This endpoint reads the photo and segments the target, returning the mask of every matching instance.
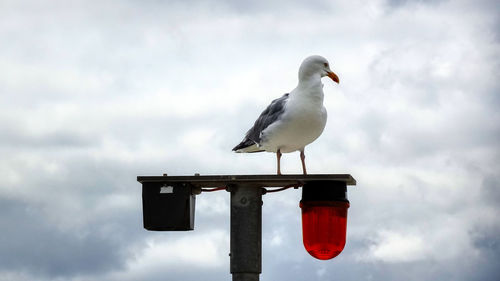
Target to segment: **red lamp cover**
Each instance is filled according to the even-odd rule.
[[[334,258],[341,253],[344,248],[346,240],[347,212],[349,205],[349,201],[301,201],[300,206],[302,210],[302,219],[303,241],[304,247],[311,256],[321,260],[326,260]]]

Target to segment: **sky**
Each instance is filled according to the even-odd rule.
[[[315,260],[302,248],[299,189],[263,195],[263,281],[298,280],[460,280],[494,281],[500,275],[500,41],[500,9],[497,1],[423,1],[322,1],[217,1],[205,0],[183,1],[47,1],[1,0],[0,9],[0,281],[42,280],[102,281],[133,280],[229,280],[229,193],[222,191],[197,195],[195,231],[185,232],[149,232],[142,228],[141,186],[135,177],[153,175],[274,174],[276,157],[272,153],[238,154],[231,152],[269,102],[296,87],[298,66],[305,57],[315,54],[324,56],[340,79],[340,85],[324,78],[325,105],[329,118],[322,136],[306,148],[308,173],[350,173],[357,179],[357,186],[348,188],[350,203],[346,247],[340,256],[328,261]],[[298,152],[282,156],[282,173],[302,173]]]

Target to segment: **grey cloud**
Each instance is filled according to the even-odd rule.
[[[333,261],[321,262],[311,259],[302,247],[298,190],[264,196],[263,269],[262,280],[400,280],[494,280],[498,274],[498,221],[474,216],[478,213],[498,210],[498,178],[493,172],[498,166],[498,87],[494,81],[498,68],[494,46],[486,35],[493,33],[491,24],[461,15],[465,4],[448,1],[390,1],[396,12],[382,17],[375,13],[380,6],[361,7],[345,5],[338,10],[328,2],[199,1],[95,2],[78,1],[50,5],[13,1],[2,6],[0,61],[0,124],[1,174],[4,180],[0,185],[0,272],[17,271],[35,279],[94,280],[168,280],[230,279],[228,266],[208,268],[195,264],[180,263],[176,268],[153,265],[147,271],[136,267],[151,239],[174,241],[172,233],[153,233],[142,230],[139,175],[210,173],[268,173],[274,166],[273,154],[237,155],[230,152],[269,100],[292,88],[275,79],[283,69],[272,65],[311,52],[334,52],[353,61],[337,60],[352,82],[339,85],[325,100],[341,103],[340,113],[329,108],[329,125],[336,124],[311,146],[309,163],[318,165],[317,171],[347,171],[357,177],[359,185],[350,192],[349,239],[344,253]],[[476,255],[413,261],[360,260],[358,255],[369,252],[381,230],[405,231],[422,230],[436,241],[423,241],[435,247],[443,239],[435,236],[459,216],[464,221],[454,229],[464,232]],[[195,232],[175,234],[186,238],[213,230],[229,231],[228,192],[199,196]],[[429,70],[437,70],[431,59],[456,51],[460,61],[443,56],[445,64],[451,62],[450,77],[432,74]],[[414,7],[410,3],[423,3],[425,16],[406,21],[398,20],[398,13]],[[466,197],[469,177],[478,178],[481,202],[472,202]],[[433,34],[424,25],[441,21],[445,17],[460,28],[458,35],[436,24]],[[484,16],[493,2],[481,2],[473,11]],[[260,95],[245,88],[273,88],[290,87]],[[343,34],[330,25],[346,22]],[[279,24],[294,27],[281,34]],[[192,105],[199,96],[206,107]],[[204,140],[196,133],[204,130],[209,132]],[[207,93],[228,92],[208,99]],[[285,160],[298,163],[296,154]],[[437,119],[425,120],[426,111]],[[231,20],[214,25],[220,17]],[[466,73],[456,62],[465,63]],[[435,258],[438,250],[429,250]],[[478,42],[470,49],[469,41]]]
[[[437,266],[434,261],[417,262],[398,264],[374,263],[359,263],[351,261],[335,261],[328,265],[317,262],[304,264],[290,264],[286,265],[280,264],[276,266],[268,280],[280,280],[293,277],[293,280],[303,281],[310,280],[327,281],[333,278],[343,280],[390,280],[396,276],[402,279],[411,281],[440,279],[441,280],[451,281],[455,280],[460,281],[465,281],[478,276],[471,267],[464,265],[463,271],[467,271],[467,274],[457,273],[458,267],[450,264]],[[493,272],[488,276],[481,276],[479,280],[486,281],[493,280]],[[348,269],[351,265],[354,269]]]
[[[56,161],[71,173],[48,174],[40,167],[24,168],[24,178],[21,183],[8,186],[4,183],[0,186],[4,193],[8,190],[14,190],[8,197],[0,196],[0,221],[3,230],[0,242],[0,271],[13,271],[22,272],[30,276],[35,275],[41,280],[53,280],[59,278],[69,280],[77,276],[91,280],[101,277],[116,271],[125,270],[127,262],[134,256],[134,247],[145,248],[143,240],[148,234],[142,229],[142,217],[140,203],[140,188],[131,175],[135,171],[115,162],[92,163],[89,159],[74,156],[67,158],[51,155],[49,161]],[[131,205],[125,201],[130,197],[135,198]]]
[[[162,5],[171,7],[173,6],[181,10],[186,9],[186,11],[192,11],[193,15],[196,16],[197,8],[201,7],[215,13],[231,11],[243,14],[251,14],[265,12],[278,13],[287,12],[291,10],[307,10],[316,12],[329,10],[332,5],[331,2],[323,0],[317,0],[305,2],[296,0],[290,1],[273,1],[271,2],[262,0],[256,1],[239,0],[235,1],[219,1],[201,0],[179,1],[168,1],[159,4]],[[146,1],[146,5],[150,7],[157,7],[159,3],[156,1]],[[189,10],[188,7],[194,7]]]
[[[444,1],[445,0],[389,0],[387,1],[390,6],[396,8],[412,3],[432,4],[438,4]]]
[[[482,198],[482,199],[490,204],[494,205],[499,203],[500,201],[500,177],[497,175],[486,175],[482,180],[481,186],[480,187]]]
[[[32,135],[26,134],[22,128],[19,128],[14,130],[10,130],[4,127],[0,141],[0,147],[14,149],[32,149],[43,148],[47,149],[54,148],[88,147],[95,143],[97,140],[89,136],[76,133],[69,133],[68,131],[64,131],[49,133],[44,133],[40,135]]]
[[[89,233],[79,233],[75,231],[61,231],[43,217],[43,212],[39,207],[19,201],[8,200],[2,199],[0,205],[1,212],[2,238],[0,245],[0,267],[4,270],[15,270],[39,274],[43,276],[59,277],[64,276],[68,277],[80,274],[87,274],[94,275],[114,269],[123,268],[124,264],[124,253],[122,248],[108,237],[103,237],[89,229]]]
[[[479,280],[491,281],[495,280],[500,272],[499,268],[500,266],[500,228],[498,224],[492,225],[482,225],[478,222],[474,229],[471,229],[471,231],[475,248],[480,252],[480,259],[475,264],[475,277]],[[482,202],[478,202],[480,205]]]

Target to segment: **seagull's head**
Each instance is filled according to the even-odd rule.
[[[312,77],[319,75],[321,77],[329,76],[334,82],[339,83],[339,79],[337,75],[330,69],[330,65],[328,61],[324,57],[316,55],[314,55],[306,58],[302,63],[299,69],[299,81],[309,79]]]

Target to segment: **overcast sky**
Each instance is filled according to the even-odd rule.
[[[223,191],[197,196],[195,231],[187,232],[146,232],[142,227],[141,185],[135,180],[137,175],[246,174],[272,174],[275,170],[275,157],[272,153],[238,154],[230,152],[269,102],[296,87],[299,63],[311,53],[326,57],[342,82],[338,85],[324,78],[325,103],[329,118],[323,135],[306,149],[309,173],[351,173],[359,183],[349,190],[348,242],[342,254],[331,261],[318,261],[309,256],[302,246],[299,203],[300,189],[264,195],[263,218],[263,281],[314,280],[496,280],[500,274],[500,14],[498,1],[325,1],[321,0],[297,1],[209,1],[38,1],[0,0],[0,280],[72,280],[76,281],[169,280],[229,280],[229,194]],[[302,172],[298,152],[282,157],[282,171],[289,174]]]

